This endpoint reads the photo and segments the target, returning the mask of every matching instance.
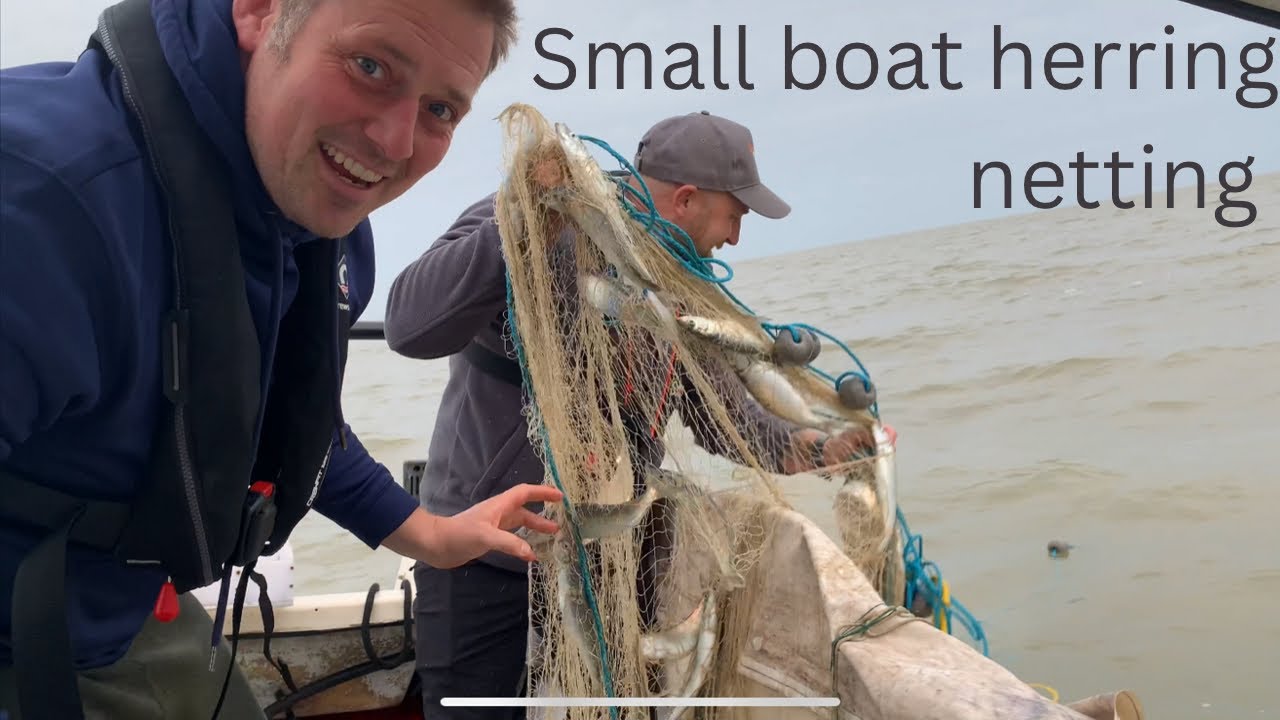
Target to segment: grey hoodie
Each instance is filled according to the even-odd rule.
[[[442,237],[397,276],[391,287],[384,322],[386,338],[393,351],[412,358],[433,359],[449,356],[449,374],[429,448],[419,500],[433,514],[452,515],[521,483],[543,483],[545,467],[529,442],[527,422],[522,412],[522,388],[481,369],[465,353],[471,344],[507,359],[515,358],[505,323],[506,300],[505,267],[495,216],[493,193],[467,208]],[[756,453],[770,470],[779,471],[783,449],[798,426],[772,415],[758,405],[726,366],[711,373],[711,380],[746,437],[759,439]],[[693,384],[682,378],[662,422],[677,408],[687,417],[697,443],[707,451],[734,459],[733,446],[713,432],[711,422],[697,422],[702,407]],[[655,439],[649,431],[651,418],[624,417],[633,444],[632,455],[635,468],[660,466],[665,453],[660,431]],[[492,552],[480,561],[521,572],[527,567],[521,560]],[[637,353],[648,362],[662,362],[666,359],[650,353]]]

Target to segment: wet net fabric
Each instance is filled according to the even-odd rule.
[[[529,694],[574,697],[735,696],[743,623],[752,610],[752,577],[770,532],[767,509],[787,505],[779,483],[791,439],[774,424],[757,422],[760,407],[785,420],[787,428],[810,427],[833,433],[852,427],[879,428],[874,413],[843,404],[832,379],[810,370],[808,357],[781,358],[775,334],[709,275],[680,234],[654,214],[644,183],[631,174],[605,171],[580,137],[522,104],[504,111],[504,180],[497,197],[497,219],[506,263],[509,341],[524,374],[530,440],[543,461],[546,481],[565,492],[565,502],[544,508],[563,528],[553,539],[533,538],[540,560],[530,572]],[[842,481],[835,506],[846,552],[891,604],[901,603],[901,544],[876,490],[886,459],[881,454],[827,470]],[[649,718],[648,708],[573,708],[552,711],[553,716]],[[698,708],[702,717],[732,717],[728,709]],[[689,709],[661,708],[656,717],[691,716]]]

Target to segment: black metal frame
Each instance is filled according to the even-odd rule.
[[[350,331],[349,337],[352,339],[371,340],[385,340],[385,336],[383,323],[378,321],[359,321],[354,323]]]
[[[1280,29],[1280,12],[1262,7],[1242,0],[1180,0],[1183,2],[1240,19],[1275,28]]]

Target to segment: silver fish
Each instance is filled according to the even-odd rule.
[[[896,462],[895,455],[896,450],[882,424],[877,420],[872,429],[876,447],[876,457],[874,468],[877,498],[882,509],[883,527],[883,534],[877,550],[881,553],[888,547],[896,532],[897,528]]]
[[[609,504],[581,503],[574,506],[580,538],[585,541],[621,535],[637,526],[653,504],[660,496],[659,490],[650,484],[641,495],[626,502]]]
[[[552,550],[557,536],[551,536],[541,533],[534,533],[523,527],[515,530],[515,534],[527,542],[538,561],[544,563],[550,562],[552,558]]]
[[[739,353],[729,352],[729,356],[732,366],[750,392],[763,407],[774,414],[803,426],[815,428],[829,432],[838,425],[833,421],[819,417],[781,371],[768,362]]]
[[[557,602],[565,632],[578,652],[584,665],[588,670],[594,688],[603,689],[603,681],[600,660],[600,647],[593,614],[587,602],[577,553],[573,543],[562,537],[555,545],[554,554],[557,565]],[[602,625],[606,618],[601,617]]]
[[[587,601],[580,566],[580,559],[572,543],[563,539],[555,545],[554,556],[558,564],[556,593],[558,606],[566,633],[588,671],[594,688],[603,688],[603,677],[600,660],[600,644],[593,613]],[[657,662],[686,655],[697,649],[699,654],[691,671],[690,693],[696,691],[705,678],[706,668],[699,665],[709,665],[709,658],[701,657],[709,653],[708,647],[715,641],[716,612],[713,593],[708,593],[702,604],[685,620],[675,627],[660,632],[643,634],[640,639],[641,654],[648,662]],[[602,624],[607,620],[601,617]]]
[[[552,209],[571,219],[586,235],[591,242],[602,254],[608,264],[614,267],[621,278],[634,287],[650,290],[657,290],[657,284],[653,274],[635,250],[634,241],[625,225],[602,210],[579,201],[568,199],[561,193],[553,191],[546,196],[546,204]]]
[[[589,305],[606,316],[615,319],[622,319],[626,306],[635,302],[633,294],[623,285],[615,279],[585,272],[579,276],[579,286]]]
[[[606,199],[613,199],[616,187],[596,161],[583,141],[563,123],[557,122],[554,127],[559,145],[566,156],[568,166],[574,183],[586,197],[595,202],[600,202]]]
[[[688,677],[677,693],[667,693],[667,697],[693,697],[707,680],[715,654],[718,631],[718,617],[715,593],[708,593],[704,599],[701,609],[702,617]],[[678,720],[688,710],[687,706],[668,708],[661,708],[656,716],[661,720]]]
[[[657,290],[655,275],[642,258],[635,245],[636,241],[622,213],[618,190],[590,154],[582,140],[560,123],[555,126],[560,144],[565,153],[576,190],[582,195],[582,199],[572,199],[563,191],[551,190],[546,197],[547,205],[573,220],[614,267],[622,278],[635,286],[651,290]]]
[[[642,289],[637,291],[617,279],[591,274],[584,274],[579,277],[579,283],[585,298],[591,306],[606,316],[624,322],[633,323],[669,339],[675,339],[678,329],[676,317],[654,292]]]
[[[642,635],[640,644],[641,655],[649,662],[657,662],[685,656],[692,652],[697,645],[700,634],[705,602],[705,597],[703,602],[698,604],[685,620],[668,629]]]
[[[676,319],[683,328],[695,335],[710,341],[728,350],[760,358],[771,357],[772,343],[765,340],[761,334],[752,333],[738,323],[722,321],[701,316],[684,315]]]
[[[573,505],[579,536],[584,544],[603,538],[619,536],[636,527],[644,517],[653,504],[662,494],[658,487],[649,485],[641,495],[621,503],[582,503]],[[572,534],[568,523],[561,521],[559,530],[554,536],[541,533],[534,533],[523,527],[516,530],[515,534],[528,542],[536,557],[541,561],[545,562],[553,558],[552,548],[558,543],[571,542]]]

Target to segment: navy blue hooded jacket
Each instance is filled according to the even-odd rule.
[[[0,469],[88,498],[124,501],[132,498],[145,473],[163,405],[159,322],[171,298],[172,273],[168,258],[165,217],[141,142],[130,127],[117,73],[102,52],[86,51],[73,63],[52,63],[5,69],[0,74],[0,388]],[[231,0],[151,0],[165,56],[200,123],[232,168],[247,295],[262,350],[262,395],[265,402],[278,326],[298,286],[292,249],[315,238],[282,217],[267,194],[254,167],[244,133],[244,80],[230,12]],[[68,559],[68,606],[77,667],[96,667],[118,660],[151,611],[165,577],[158,570],[125,565],[107,555],[72,546]],[[419,506],[348,430],[346,450],[337,444],[314,507],[374,548]],[[0,527],[0,656],[0,664],[11,664],[8,642],[13,581],[17,565],[38,538],[16,527]],[[366,307],[375,281],[371,230],[366,220],[347,242],[347,269],[352,322]],[[7,494],[0,479],[0,504]]]

